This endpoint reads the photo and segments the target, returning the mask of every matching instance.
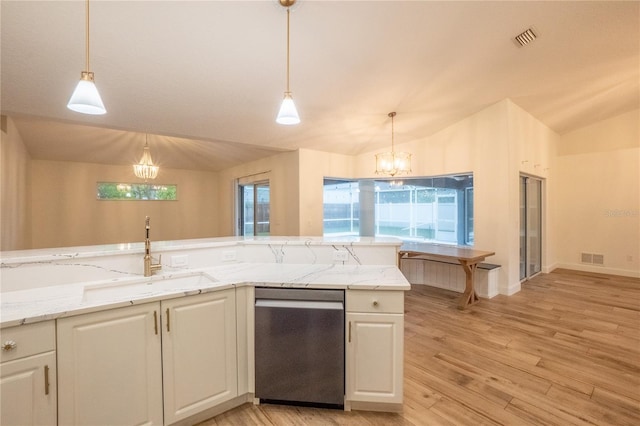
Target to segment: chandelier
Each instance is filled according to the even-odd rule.
[[[145,133],[145,145],[143,149],[143,154],[141,159],[139,163],[133,165],[134,173],[136,177],[143,179],[146,181],[150,179],[154,179],[157,177],[159,170],[159,166],[154,165],[150,154],[150,150],[148,144],[148,137]]]
[[[387,175],[392,176],[404,174],[409,174],[411,171],[411,154],[406,152],[396,152],[394,149],[394,117],[396,116],[396,112],[391,112],[387,115],[391,118],[391,151],[377,154],[375,155],[376,161],[376,169],[375,173],[379,175]]]

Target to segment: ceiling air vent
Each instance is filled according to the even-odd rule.
[[[533,41],[537,38],[537,36],[533,29],[534,28],[529,28],[514,38],[516,42],[519,46],[524,46]]]

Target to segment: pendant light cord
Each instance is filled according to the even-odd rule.
[[[86,71],[88,72],[90,71],[89,66],[89,0],[87,0],[86,3]]]
[[[286,89],[287,93],[290,93],[289,78],[289,74],[290,64],[289,60],[290,54],[290,7],[287,7],[287,55],[286,76]]]
[[[394,153],[394,118],[396,114],[395,112],[391,112],[387,115],[390,117],[391,117],[392,137],[391,141],[392,143],[391,152]]]

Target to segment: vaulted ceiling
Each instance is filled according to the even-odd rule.
[[[1,110],[13,118],[32,158],[131,165],[139,156],[147,132],[153,155],[163,166],[214,171],[283,151],[305,148],[351,155],[388,148],[390,134],[388,112],[397,111],[395,122],[397,144],[423,138],[507,97],[560,134],[639,107],[640,2],[636,1],[354,1],[298,0],[291,13],[291,89],[303,123],[291,127],[274,123],[285,88],[286,40],[286,10],[276,1],[133,1],[95,0],[91,2],[90,58],[97,85],[108,112],[105,116],[87,116],[70,111],[65,107],[85,65],[85,5],[83,1],[1,1]],[[531,26],[540,37],[525,47],[519,47],[512,38]]]

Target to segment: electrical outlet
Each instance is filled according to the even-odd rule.
[[[171,256],[170,266],[173,267],[187,267],[188,265],[188,255],[173,255],[175,256]]]
[[[227,250],[222,253],[222,260],[225,261],[235,261],[236,259],[236,251],[234,250]]]
[[[333,261],[336,262],[344,262],[348,261],[348,252],[345,250],[338,250],[333,252]]]

